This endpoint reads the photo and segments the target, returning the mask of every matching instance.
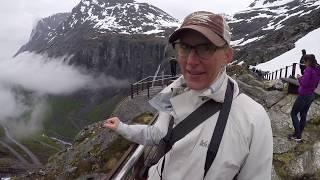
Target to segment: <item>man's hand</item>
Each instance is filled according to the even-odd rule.
[[[298,73],[297,78],[303,77],[299,74]]]
[[[103,126],[103,127],[108,128],[114,130],[116,130],[118,128],[120,121],[121,120],[117,117],[114,117],[110,118],[104,121]]]

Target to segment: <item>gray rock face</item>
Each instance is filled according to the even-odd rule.
[[[316,174],[320,169],[320,142],[316,142],[313,146],[311,150],[312,151],[308,151],[299,156],[295,159],[290,162],[291,166],[288,168],[290,176],[297,177],[302,177],[306,174],[313,175],[311,174]]]
[[[287,152],[295,147],[297,143],[292,141],[290,141],[285,137],[274,137],[273,141],[274,143],[274,150],[273,148],[274,153],[279,154]]]
[[[294,177],[302,177],[304,173],[311,173],[312,167],[309,162],[313,160],[311,158],[312,154],[310,152],[306,152],[298,157],[289,163],[291,164],[288,168],[289,173],[288,171],[289,176]]]
[[[318,143],[314,144],[313,149],[313,162],[314,170],[315,172],[319,170],[320,168],[320,142],[316,142]]]
[[[116,109],[116,110],[113,114],[113,115],[118,117],[124,122],[130,122],[132,119],[132,117],[135,117],[144,112],[150,112],[155,114],[156,112],[156,111],[153,107],[152,108],[148,102],[149,100],[149,98],[145,96],[137,96],[132,99],[129,97],[123,100]]]
[[[272,173],[271,180],[281,180],[281,178],[279,177],[274,169],[274,165],[272,168]]]
[[[239,76],[238,80],[239,80],[249,85],[257,87],[264,88],[264,83],[263,83],[260,81],[259,81],[250,74],[246,74]]]
[[[256,101],[265,106],[269,108],[271,107],[283,98],[285,97],[285,93],[283,92],[271,91],[267,91],[263,89],[263,87],[264,85],[260,83],[251,76],[249,75],[242,75],[244,76],[240,76],[237,81],[240,88],[241,92],[244,92]]]
[[[309,121],[308,121],[303,134],[304,143],[298,143],[287,138],[288,134],[294,133],[294,130],[290,114],[293,105],[296,99],[296,95],[288,95],[283,92],[275,90],[273,91],[267,91],[263,89],[259,83],[254,82],[254,80],[250,78],[250,75],[246,75],[237,79],[241,91],[247,94],[260,103],[264,105],[270,117],[273,134],[274,166],[272,174],[272,179],[319,179],[318,175],[320,171],[319,166],[319,157],[320,147],[319,138],[320,134],[319,127],[320,112],[319,99],[316,99],[312,104],[309,111],[308,116]]]
[[[268,89],[278,90],[282,91],[284,88],[284,83],[279,79],[275,80],[267,81],[265,84],[265,88]]]

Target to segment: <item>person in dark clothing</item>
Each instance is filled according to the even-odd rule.
[[[296,100],[295,101],[291,111],[291,115],[292,121],[295,131],[293,134],[289,135],[289,139],[296,140],[294,141],[300,142],[302,133],[305,126],[306,121],[307,113],[312,103],[315,98],[314,90],[317,88],[320,78],[320,68],[317,64],[317,62],[314,55],[310,54],[304,56],[304,60],[306,68],[304,71],[304,75],[300,77],[298,77],[299,85],[299,94]],[[299,120],[297,114],[300,113],[300,122]]]
[[[172,77],[176,76],[176,71],[177,61],[175,57],[173,56],[172,56],[169,61],[170,63],[171,73]]]
[[[305,67],[304,62],[304,57],[306,54],[306,50],[304,49],[302,49],[302,56],[300,60],[300,67],[301,73],[303,76]]]

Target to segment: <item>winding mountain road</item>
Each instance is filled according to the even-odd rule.
[[[42,165],[38,158],[26,147],[14,139],[10,134],[8,128],[4,125],[2,124],[3,129],[4,127],[5,132],[5,136],[11,141],[18,146],[29,156],[31,160],[34,165],[40,166]]]
[[[0,140],[0,144],[6,148],[18,159],[24,164],[29,166],[31,164],[17,152],[10,146],[4,142]]]

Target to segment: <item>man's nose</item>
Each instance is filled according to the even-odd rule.
[[[195,49],[191,49],[191,50],[188,56],[187,61],[188,64],[193,64],[191,65],[195,64],[199,64],[200,60],[199,58],[200,58],[196,52],[196,50]]]

